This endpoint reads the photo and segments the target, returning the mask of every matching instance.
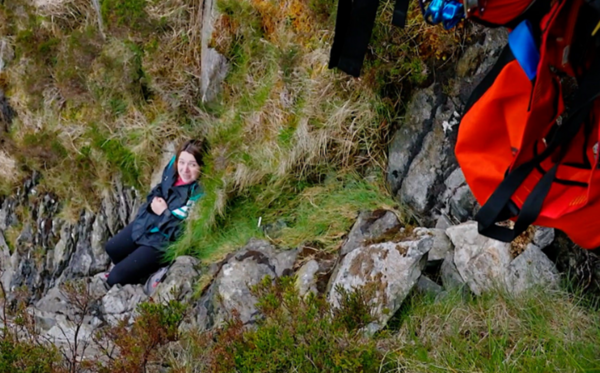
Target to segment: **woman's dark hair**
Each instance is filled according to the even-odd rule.
[[[206,141],[191,139],[184,142],[178,149],[176,154],[175,165],[179,164],[178,163],[180,154],[184,151],[193,155],[196,161],[200,168],[202,168],[204,164],[204,157],[207,152],[207,146]],[[175,166],[175,172],[178,177],[177,166]]]

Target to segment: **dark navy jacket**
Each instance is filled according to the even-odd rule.
[[[182,229],[184,219],[186,218],[194,202],[198,200],[204,193],[202,188],[197,181],[186,185],[174,186],[176,179],[176,173],[175,156],[168,165],[164,169],[161,182],[153,188],[147,198],[147,201],[141,206],[133,223],[132,238],[137,245],[154,247],[159,250],[164,250],[168,244],[176,239]],[[166,202],[168,207],[162,215],[156,215],[151,208],[151,203],[154,197],[162,197]]]

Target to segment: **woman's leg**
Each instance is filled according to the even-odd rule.
[[[130,223],[118,233],[108,241],[105,245],[105,249],[111,260],[114,264],[118,264],[120,262],[138,248],[133,239],[132,238],[133,223]]]
[[[164,253],[154,248],[146,246],[140,246],[124,259],[119,262],[111,271],[107,281],[110,286],[117,284],[125,285],[126,284],[136,283],[141,279],[148,276],[158,270],[164,264],[162,261]]]

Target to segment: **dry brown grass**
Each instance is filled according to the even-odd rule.
[[[0,179],[10,182],[14,182],[18,179],[18,175],[16,165],[16,161],[7,154],[4,151],[0,150]]]

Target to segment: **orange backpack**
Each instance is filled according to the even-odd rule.
[[[509,35],[509,43],[490,72],[475,90],[467,104],[460,125],[455,152],[466,179],[477,200],[482,206],[476,216],[481,234],[509,243],[533,224],[557,228],[567,233],[574,242],[586,249],[600,247],[600,177],[598,155],[600,116],[600,64],[596,37],[600,16],[586,0],[545,0],[549,9],[543,13],[537,13],[523,20]],[[577,79],[578,88],[569,102],[569,109],[565,110],[563,83],[567,76]],[[514,228],[495,224],[507,218],[515,221]],[[483,15],[492,13],[492,0]],[[525,29],[524,39],[517,34]],[[517,3],[513,0],[505,3]]]

